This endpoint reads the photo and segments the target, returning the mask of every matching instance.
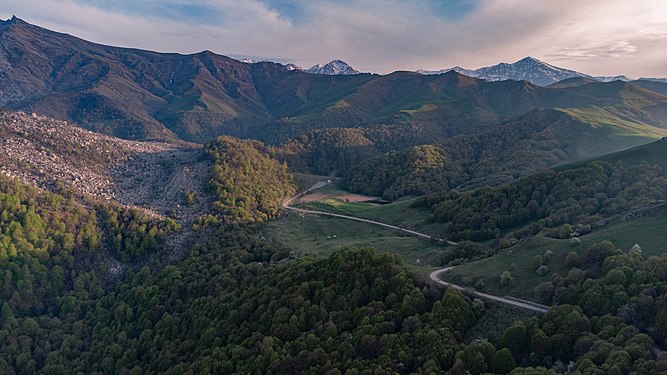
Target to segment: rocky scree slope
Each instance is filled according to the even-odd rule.
[[[67,189],[79,195],[107,201],[114,201],[122,205],[136,207],[153,216],[172,216],[186,228],[201,214],[208,209],[210,203],[206,189],[212,165],[199,149],[158,142],[142,142],[123,140],[81,129],[66,122],[20,112],[0,112],[0,172],[33,186],[52,191]],[[195,198],[185,203],[186,192]]]

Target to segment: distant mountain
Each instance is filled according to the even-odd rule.
[[[416,70],[416,73],[427,75],[435,75],[444,74],[453,71],[467,76],[472,77],[478,78],[475,70],[466,69],[459,66],[454,67],[435,71],[431,70],[424,70],[422,69]]]
[[[237,61],[248,64],[253,64],[265,62],[269,62],[272,63],[272,61],[264,60],[255,60],[247,58],[244,58]],[[295,70],[302,71],[303,69],[299,66],[292,63],[285,63],[287,64],[282,64],[287,70],[291,71]]]
[[[667,83],[667,78],[645,78],[643,77],[638,80],[648,81],[652,81],[656,82]]]
[[[428,142],[456,135],[479,132],[538,108],[580,108],[586,106],[603,108],[614,116],[623,116],[623,120],[663,127],[662,119],[667,111],[667,98],[654,89],[641,91],[638,85],[597,82],[582,86],[585,90],[574,87],[557,89],[541,87],[525,81],[489,82],[452,71],[445,74],[425,75],[412,72],[396,72],[386,75],[361,74],[347,75],[310,74],[285,65],[267,62],[246,63],[208,51],[187,55],[106,46],[89,42],[69,35],[54,32],[14,18],[0,23],[0,108],[28,112],[75,123],[87,129],[125,139],[183,141],[205,143],[222,134],[256,139],[275,145],[314,129],[338,127],[351,128],[413,124],[414,133],[399,133],[395,139],[408,138]]]
[[[334,75],[350,75],[359,74],[360,72],[356,70],[344,61],[340,60],[334,60],[324,65],[318,64],[307,69],[306,72],[313,74]]]
[[[626,81],[631,81],[628,77],[622,75],[607,77],[602,76],[598,77],[593,77],[589,75],[575,71],[557,67],[547,63],[531,57],[527,57],[511,64],[503,63],[493,66],[480,68],[475,70],[466,69],[459,66],[447,69],[436,71],[420,70],[416,71],[421,74],[441,74],[452,70],[465,75],[490,81],[515,80],[525,80],[534,84],[542,86],[547,86],[563,80],[580,77],[585,78],[590,78],[602,82],[609,82],[617,80]]]
[[[497,65],[471,70],[458,67],[433,72],[425,71],[418,71],[423,74],[440,74],[447,71],[454,70],[460,73],[489,81],[514,80],[525,80],[541,86],[546,86],[568,78],[579,77],[589,77],[586,75],[575,71],[559,68],[531,57],[527,57],[511,64],[505,63],[501,63]]]
[[[618,76],[607,76],[609,77],[602,76],[592,77],[596,80],[601,82],[605,82],[620,81],[627,82],[631,81],[631,79],[624,75],[620,75]]]
[[[301,71],[304,70],[300,67],[294,64],[290,63],[286,64],[285,65],[286,69],[290,71],[297,70],[297,71]]]

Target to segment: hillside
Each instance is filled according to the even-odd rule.
[[[407,137],[401,150],[382,153],[380,147],[366,145],[357,149],[363,154],[372,155],[358,164],[346,164],[336,158],[337,153],[331,153],[329,160],[345,165],[346,169],[338,169],[343,178],[343,185],[352,191],[372,195],[381,195],[388,199],[394,199],[407,195],[419,195],[446,191],[453,188],[466,188],[510,182],[517,178],[561,164],[573,162],[650,142],[667,134],[665,130],[645,125],[641,126],[593,111],[555,110],[536,110],[484,132],[473,135],[461,135],[427,145],[411,146]],[[371,132],[366,132],[365,136],[373,140]],[[348,155],[343,160],[355,160]]]
[[[0,172],[11,177],[17,177],[21,182],[53,192],[72,191],[79,198],[114,202],[121,205],[139,208],[147,214],[160,217],[171,216],[190,224],[197,217],[210,209],[210,198],[206,190],[206,185],[211,176],[212,162],[204,158],[200,149],[164,143],[127,141],[91,132],[62,121],[57,121],[41,116],[10,112],[0,112]],[[198,198],[191,204],[185,204],[184,196],[187,192]]]
[[[222,134],[253,138],[274,144],[287,140],[311,129],[337,127],[367,127],[413,123],[439,138],[478,132],[538,108],[583,108],[593,106],[631,112],[630,120],[640,119],[643,124],[663,126],[658,116],[664,115],[667,98],[654,91],[642,90],[628,82],[622,91],[615,87],[616,82],[602,83],[594,91],[578,87],[561,89],[540,87],[523,81],[486,82],[454,72],[438,75],[425,75],[409,72],[396,72],[385,76],[366,74],[332,76],[306,73],[275,63],[248,64],[206,51],[190,55],[161,53],[100,45],[31,25],[17,18],[0,22],[0,107],[38,114],[75,123],[88,129],[126,139],[207,142]]]
[[[667,138],[662,138],[660,140],[644,145],[613,153],[601,156],[595,159],[598,160],[613,163],[620,161],[625,165],[639,165],[645,163],[659,165],[662,169],[663,173],[667,173]]]
[[[53,118],[74,121],[90,129],[125,138],[140,139],[210,139],[217,130],[209,128],[224,125],[237,126],[266,120],[267,116],[264,106],[254,89],[249,65],[207,52],[191,55],[167,54],[97,45],[65,34],[56,33],[14,18],[0,24],[0,63],[3,67],[0,81],[4,89],[0,95],[0,105],[39,113]]]

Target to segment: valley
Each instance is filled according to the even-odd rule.
[[[361,73],[339,59],[304,71],[291,63],[239,60],[209,52],[180,54],[107,46],[52,31],[14,17],[0,25],[0,374],[149,374],[267,373],[381,374],[661,374],[667,372],[667,355],[659,349],[667,345],[667,125],[667,82],[591,75],[556,67],[533,58],[483,68],[377,74]]]

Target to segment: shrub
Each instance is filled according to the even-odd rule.
[[[500,285],[504,287],[508,287],[509,286],[514,285],[515,281],[514,277],[510,271],[504,271],[500,276]]]
[[[531,266],[532,270],[536,270],[541,267],[544,263],[543,257],[541,255],[538,255],[534,256],[531,262]]]
[[[541,265],[536,271],[536,272],[539,276],[543,276],[549,273],[549,267],[545,265]]]
[[[559,238],[563,239],[568,238],[569,238],[571,233],[572,233],[572,229],[571,225],[566,223],[561,226],[559,230]]]

